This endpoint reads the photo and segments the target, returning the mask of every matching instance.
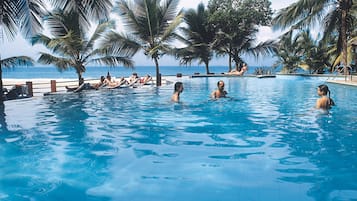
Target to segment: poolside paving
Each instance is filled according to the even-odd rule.
[[[348,78],[345,80],[327,80],[328,83],[331,83],[344,85],[353,86],[357,87],[357,76],[352,76],[351,80],[350,78]]]

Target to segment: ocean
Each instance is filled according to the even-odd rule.
[[[5,79],[34,79],[41,78],[72,79],[77,79],[77,74],[73,68],[65,71],[59,71],[56,67],[52,66],[28,66],[30,67],[18,66],[20,67],[8,68],[4,68],[2,77]],[[90,66],[86,68],[86,72],[82,75],[86,79],[94,79],[99,77],[102,75],[106,75],[108,71],[112,76],[117,77],[128,77],[134,72],[138,73],[139,76],[144,76],[147,74],[154,76],[156,76],[155,66],[137,66],[134,68],[114,67],[95,66]],[[178,73],[182,73],[182,75],[192,75],[195,73],[206,74],[205,66],[160,66],[160,73],[164,76],[176,75]],[[210,66],[210,73],[220,74],[228,71],[228,66]],[[253,73],[255,68],[256,67],[249,67],[248,74]]]

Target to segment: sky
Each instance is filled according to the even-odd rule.
[[[12,41],[6,41],[4,40],[0,42],[0,52],[1,58],[5,58],[13,56],[30,56],[36,60],[39,56],[39,51],[43,51],[46,52],[46,49],[41,45],[37,45],[33,46],[19,35]],[[276,58],[269,57],[261,58],[256,59],[251,56],[243,56],[244,60],[251,66],[271,66],[275,62]],[[272,31],[270,27],[261,27],[257,35],[257,42],[265,41],[271,39],[276,39],[282,32],[276,31]],[[154,64],[152,60],[148,58],[142,53],[137,53],[133,58],[136,66],[153,66]],[[196,8],[198,4],[202,2],[205,5],[207,5],[209,0],[180,0],[179,8],[189,9],[190,8]],[[270,0],[272,4],[271,6],[274,12],[291,4],[298,0]],[[159,64],[163,66],[178,66],[179,62],[172,57],[166,55],[159,59]],[[228,61],[226,57],[220,58],[215,58],[210,62],[210,66],[228,66]],[[196,62],[194,62],[190,65],[200,65]]]

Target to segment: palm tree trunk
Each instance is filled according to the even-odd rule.
[[[81,72],[77,72],[78,78],[78,86],[82,85],[84,82],[84,78],[83,80],[82,73]]]
[[[229,55],[229,68],[228,72],[231,72],[232,68],[232,58],[230,54]]]
[[[0,102],[3,102],[4,91],[3,90],[3,85],[2,74],[2,70],[1,55],[0,58]]]
[[[209,62],[204,62],[205,64],[206,71],[207,75],[210,74],[209,67]]]
[[[154,57],[154,60],[156,68],[156,86],[161,86],[161,76],[159,68],[158,58],[156,57]]]
[[[347,40],[346,27],[347,23],[346,21],[347,11],[346,9],[342,9],[342,16],[341,29],[342,47],[342,64],[344,68],[345,80],[347,77],[348,72],[347,65]]]

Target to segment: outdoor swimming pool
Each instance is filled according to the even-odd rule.
[[[77,200],[167,201],[177,200],[188,201],[258,201],[294,200],[298,201],[313,200],[357,200],[357,88],[328,84],[337,105],[327,115],[313,109],[317,97],[316,88],[325,81],[316,79],[279,77],[274,79],[240,78],[183,78],[184,88],[180,105],[169,102],[174,85],[141,88],[91,91],[75,94],[56,95],[17,101],[8,101],[0,112],[0,200],[20,201]],[[214,90],[219,79],[224,79],[230,98],[213,101],[209,99],[210,93]]]

